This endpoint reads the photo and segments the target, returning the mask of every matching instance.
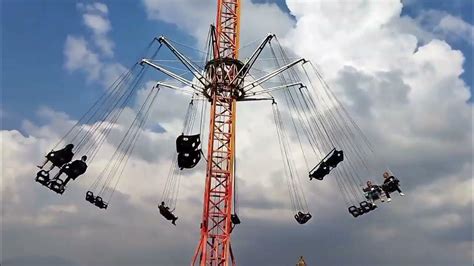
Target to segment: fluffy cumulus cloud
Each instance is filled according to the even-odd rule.
[[[108,8],[105,4],[101,3],[97,3],[89,4],[78,3],[77,8],[83,13],[82,17],[84,25],[88,27],[92,31],[93,35],[93,40],[96,46],[107,56],[113,56],[113,49],[114,45],[113,41],[108,38],[107,34],[111,29],[111,25],[109,20],[107,16],[108,14]]]
[[[472,26],[447,13],[439,12],[433,26],[428,27],[423,13],[415,18],[401,16],[402,2],[395,0],[373,1],[317,1],[287,0],[292,17],[273,4],[243,1],[243,44],[263,37],[269,32],[277,33],[283,45],[293,53],[311,60],[319,66],[331,87],[389,163],[393,171],[401,178],[406,197],[396,197],[373,213],[354,220],[346,211],[336,183],[329,179],[319,183],[302,180],[314,220],[303,226],[298,226],[292,218],[274,129],[271,108],[267,103],[239,103],[237,144],[238,186],[240,218],[244,221],[233,233],[233,248],[239,265],[292,265],[300,255],[304,255],[309,265],[463,265],[472,263],[472,137],[473,107],[469,102],[470,90],[460,77],[463,72],[464,56],[449,45],[452,38],[472,32]],[[188,97],[176,92],[161,90],[148,126],[145,130],[129,163],[110,208],[106,212],[97,210],[83,200],[83,193],[104,166],[116,143],[113,139],[104,145],[104,152],[83,178],[74,183],[60,199],[32,181],[35,168],[30,162],[39,161],[46,151],[74,121],[68,115],[46,108],[38,110],[39,122],[24,121],[22,130],[2,131],[3,254],[7,265],[30,265],[31,261],[48,265],[187,265],[198,239],[203,185],[203,165],[183,176],[178,212],[178,227],[171,227],[155,211],[172,156],[174,138],[180,131]],[[202,1],[198,4],[182,1],[142,0],[149,18],[175,24],[183,31],[195,37],[197,45],[204,44],[208,24],[214,21],[215,1]],[[102,64],[107,53],[80,36],[69,36],[65,45],[66,68],[71,71],[82,70],[89,78],[97,80],[105,76],[101,70],[95,71],[93,66]],[[132,119],[150,87],[146,85],[138,94],[135,105],[125,110],[118,129]],[[88,5],[80,4],[78,10],[106,18],[108,7],[100,4]],[[92,31],[91,37],[109,32],[112,24],[94,21],[86,24]],[[77,52],[74,58],[66,50]],[[158,123],[161,129],[153,130]]]
[[[101,67],[101,63],[97,54],[90,50],[88,46],[88,42],[82,37],[76,37],[71,35],[67,37],[64,49],[64,54],[66,57],[65,66],[67,70],[72,71],[82,70],[86,73],[89,80],[95,80],[100,77]]]
[[[175,1],[159,0],[143,0],[149,18],[174,24],[191,35],[196,38],[200,47],[204,46],[209,29],[209,25],[215,23],[215,19],[216,1],[207,0],[196,2],[192,2],[184,0]],[[292,27],[293,23],[291,17],[279,8],[276,4],[266,3],[254,3],[248,0],[242,0],[242,7],[241,44],[244,46],[255,41],[259,41],[264,39],[267,33],[284,34]]]
[[[287,44],[292,45],[297,53],[312,60],[320,65],[337,94],[341,97],[365,130],[399,173],[410,190],[410,199],[414,204],[411,208],[391,206],[398,215],[396,219],[408,219],[427,230],[422,234],[414,234],[411,243],[418,242],[425,248],[403,249],[405,258],[391,257],[399,265],[437,264],[444,265],[470,261],[472,254],[472,213],[470,208],[472,201],[472,105],[468,103],[470,90],[460,77],[463,72],[464,55],[459,51],[453,50],[449,44],[453,30],[462,30],[469,27],[454,27],[440,35],[439,28],[442,20],[449,20],[453,17],[446,13],[428,35],[422,18],[412,18],[400,17],[402,5],[397,1],[327,1],[312,3],[294,0],[286,2],[297,20],[297,25],[285,38]],[[403,225],[396,228],[385,227],[388,231],[395,230],[396,237],[386,236],[386,245],[399,249],[407,239],[404,234],[414,228],[403,220]],[[437,248],[453,255],[449,258],[434,256],[430,258],[419,256],[425,252],[436,254]],[[446,200],[454,194],[467,200]],[[371,226],[381,229],[380,221],[375,221]],[[432,238],[432,245],[422,244]],[[430,230],[440,230],[444,233],[434,233]]]
[[[121,74],[127,69],[124,66],[113,60],[115,43],[110,38],[108,34],[112,29],[111,23],[108,17],[108,7],[102,3],[97,2],[89,4],[79,3],[75,6],[82,16],[82,21],[89,33],[85,36],[83,35],[71,34],[67,36],[63,51],[65,59],[65,68],[72,72],[77,71],[85,73],[89,82],[98,82],[104,86],[108,86]]]
[[[422,27],[435,34],[443,38],[450,40],[463,40],[467,42],[472,45],[474,44],[474,26],[468,23],[458,16],[454,16],[448,13],[440,11],[434,10],[423,11],[417,18]]]
[[[107,15],[108,13],[108,6],[103,3],[97,2],[89,4],[82,3],[78,3],[77,5],[77,8],[83,11],[95,13],[100,13],[104,15]]]

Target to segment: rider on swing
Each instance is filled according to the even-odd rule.
[[[178,218],[172,212],[168,206],[165,206],[165,203],[162,201],[160,205],[158,207],[160,213],[165,219],[173,221],[172,222],[172,224],[176,226],[176,221]]]
[[[399,184],[398,185],[399,182],[394,176],[389,174],[388,172],[384,172],[383,175],[384,180],[384,184],[382,186],[383,191],[384,191],[387,198],[387,201],[390,202],[391,200],[390,193],[396,191],[401,195],[399,196],[403,196],[405,195],[401,190]]]
[[[381,190],[379,186],[377,185],[372,184],[372,180],[371,182],[370,180],[366,182],[367,187],[363,188],[363,191],[367,193],[367,199],[368,199],[373,203],[371,204],[375,205],[375,200],[380,199],[381,199],[382,203],[384,201],[383,198],[380,197]]]

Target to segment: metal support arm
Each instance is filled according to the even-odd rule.
[[[189,86],[195,90],[200,93],[203,93],[203,88],[198,86],[191,81],[188,80],[184,78],[169,70],[168,70],[161,66],[157,64],[151,62],[147,59],[142,59],[140,65],[146,64],[154,68],[168,76],[180,82]]]
[[[178,91],[191,95],[195,94],[195,92],[188,91],[182,88],[169,84],[161,82],[157,82],[156,85],[156,87],[163,87],[168,88],[173,90]],[[201,94],[197,93],[199,94],[197,95],[203,95]]]
[[[273,34],[269,34],[261,43],[248,60],[240,70],[233,80],[232,79],[231,84],[234,84],[235,81],[238,80],[238,84],[236,85],[240,85],[243,82],[245,77],[249,72],[251,68],[254,64],[261,53],[265,47],[272,39],[272,38],[276,36]]]
[[[245,98],[237,100],[240,102],[241,101],[274,101],[274,98],[272,97],[267,97],[265,98]]]
[[[253,96],[257,95],[267,93],[274,91],[285,89],[298,86],[298,88],[302,88],[306,86],[302,83],[300,82],[294,82],[296,83],[292,83],[278,86],[267,88],[261,91],[257,91],[250,94],[248,94]]]
[[[303,63],[307,61],[303,58],[302,58],[283,66],[272,72],[264,76],[259,78],[253,82],[246,85],[242,88],[246,91],[248,91],[272,78],[285,71],[289,69],[295,65],[300,63],[303,62]]]
[[[196,65],[188,58],[184,55],[169,42],[165,37],[161,36],[157,38],[158,42],[165,45],[178,59],[195,77],[197,79],[205,86],[206,86],[210,83],[200,72],[200,71]]]

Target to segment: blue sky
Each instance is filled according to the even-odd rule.
[[[407,1],[408,5],[403,10],[402,15],[414,17],[424,10],[440,10],[462,18],[465,21],[472,25],[473,24],[474,8],[473,1],[463,0],[444,1],[442,0],[426,0],[424,1]],[[463,40],[455,40],[448,43],[455,49],[461,50],[466,58],[464,66],[465,70],[462,77],[472,90],[474,82],[473,73],[473,45]]]
[[[89,33],[87,28],[83,25],[80,14],[77,10],[75,1],[2,1],[2,29],[3,35],[2,64],[2,83],[3,97],[2,108],[6,114],[3,127],[8,129],[17,128],[22,119],[34,117],[35,112],[40,105],[50,106],[56,110],[65,112],[75,117],[83,113],[104,88],[96,82],[87,82],[83,74],[77,72],[71,73],[64,68],[64,44],[68,34],[85,35]],[[151,39],[160,34],[173,36],[177,40],[188,43],[193,41],[189,36],[176,30],[175,26],[164,23],[150,22],[147,18],[142,4],[137,1],[122,1],[117,5],[109,5],[109,15],[113,28],[110,34],[115,43],[115,60],[126,66],[132,65]]]
[[[6,129],[18,128],[21,120],[25,118],[34,119],[34,113],[42,104],[75,116],[81,114],[85,106],[89,105],[102,89],[97,82],[87,82],[82,74],[77,72],[71,73],[64,68],[64,57],[63,52],[65,39],[68,34],[84,35],[88,33],[81,20],[81,15],[77,12],[76,1],[37,1],[23,0],[19,1],[7,0],[2,2],[2,93],[2,109],[5,114],[2,127]],[[148,20],[142,3],[138,1],[121,1],[117,4],[109,5],[112,1],[104,1],[109,7],[110,20],[113,27],[110,36],[115,42],[115,59],[126,66],[131,65],[142,50],[153,36],[162,35],[172,36],[175,40],[185,43],[194,43],[193,38],[181,31],[171,24]],[[431,9],[444,11],[463,18],[468,23],[473,24],[473,9],[471,1],[453,1],[431,0],[429,1],[408,1],[408,6],[404,7],[403,14],[414,17],[424,10]],[[472,90],[473,79],[472,75],[473,65],[472,45],[462,40],[454,40],[449,43],[453,48],[461,50],[466,57],[465,72],[462,77]],[[255,2],[276,2],[284,11],[289,12],[284,1],[268,1],[263,0]]]

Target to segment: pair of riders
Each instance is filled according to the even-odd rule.
[[[374,200],[380,199],[383,203],[384,199],[380,197],[382,191],[384,192],[388,202],[390,202],[391,198],[390,193],[396,191],[402,196],[404,196],[404,194],[401,190],[399,184],[399,180],[394,177],[394,176],[389,174],[388,172],[384,172],[383,174],[384,182],[382,186],[376,185],[377,184],[372,184],[372,181],[367,181],[367,187],[366,187],[362,190],[367,193],[367,197],[371,200],[374,205]]]
[[[71,179],[75,180],[78,176],[84,174],[87,168],[86,159],[87,161],[87,156],[82,156],[80,160],[71,161],[74,155],[73,151],[74,145],[72,144],[67,144],[62,150],[52,151],[46,155],[46,159],[42,165],[36,166],[41,169],[45,174],[49,176],[49,172],[55,167],[61,168],[57,174],[56,174],[52,180],[59,180],[59,178],[64,172],[67,176],[63,183],[61,181],[63,188]],[[48,170],[43,169],[49,161],[51,164]]]

